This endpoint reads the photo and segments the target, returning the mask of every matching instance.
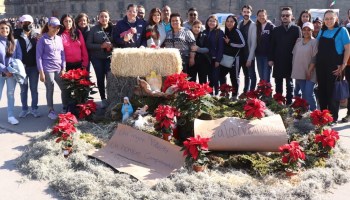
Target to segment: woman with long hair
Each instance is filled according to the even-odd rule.
[[[218,22],[218,18],[214,15],[210,15],[206,21],[205,28],[206,28],[204,32],[208,35],[209,49],[209,53],[211,57],[211,64],[210,71],[209,75],[210,85],[213,89],[214,95],[218,95],[219,91],[220,68],[220,64],[222,57],[223,59],[224,43],[224,33],[219,27]]]
[[[42,30],[42,36],[37,43],[36,52],[37,67],[39,72],[40,81],[44,82],[46,89],[46,96],[47,104],[49,111],[48,117],[53,120],[56,120],[58,116],[54,109],[53,104],[54,81],[56,82],[61,90],[61,94],[63,109],[67,108],[69,99],[68,92],[60,76],[65,73],[66,63],[65,58],[64,49],[61,37],[57,35],[61,27],[60,21],[55,17],[50,17],[48,23],[46,23]]]
[[[302,97],[303,99],[307,100],[308,104],[310,105],[309,108],[312,111],[316,109],[316,101],[315,97],[314,88],[316,81],[316,72],[314,72],[314,60],[316,59],[317,49],[317,40],[312,36],[312,32],[314,28],[313,24],[310,22],[306,22],[302,27],[302,33],[303,37],[298,39],[294,47],[293,52],[293,64],[291,78],[295,79],[295,86],[301,89]]]
[[[333,124],[336,124],[338,119],[339,105],[339,101],[334,100],[333,96],[334,85],[337,78],[342,77],[342,73],[345,68],[350,55],[350,43],[349,34],[345,28],[339,26],[339,20],[337,14],[332,10],[327,10],[324,15],[324,23],[320,32],[317,38],[318,42],[318,52],[316,58],[316,75],[318,82],[318,97],[321,111],[322,110],[326,109],[330,110],[334,120]]]
[[[256,23],[257,29],[257,46],[255,52],[255,54],[257,62],[257,67],[260,79],[261,80],[265,80],[266,82],[270,82],[271,72],[271,66],[268,65],[268,55],[270,50],[271,36],[272,32],[275,27],[275,25],[267,19],[267,11],[263,9],[257,11],[257,19]]]
[[[230,56],[234,57],[234,62],[230,68],[220,65],[220,85],[225,84],[226,82],[226,76],[229,72],[230,76],[231,82],[234,89],[232,93],[232,99],[235,100],[237,99],[237,95],[239,90],[239,68],[240,70],[239,63],[239,53],[241,50],[245,45],[245,41],[243,36],[239,29],[237,27],[238,23],[236,17],[232,15],[228,15],[225,22],[224,49],[224,54]]]
[[[193,66],[195,62],[195,52],[191,52],[191,47],[196,44],[195,43],[196,41],[192,32],[182,26],[183,24],[180,14],[176,13],[173,13],[170,15],[171,31],[167,32],[167,33],[163,46],[167,48],[174,48],[179,49],[181,56],[182,60],[183,72],[187,73],[188,72],[188,68],[189,66]]]
[[[13,125],[20,123],[14,116],[14,100],[15,102],[14,93],[16,85],[16,81],[12,73],[9,72],[7,68],[13,59],[22,59],[21,49],[18,42],[14,38],[12,29],[11,24],[5,21],[1,21],[0,24],[0,101],[2,96],[2,91],[6,82],[7,88],[7,108],[8,122]]]
[[[158,8],[153,8],[150,12],[149,17],[148,24],[146,28],[146,35],[147,43],[147,47],[154,47],[158,48],[161,46],[165,39],[166,35],[165,29],[162,23],[161,22],[161,10]]]
[[[76,27],[74,20],[72,16],[68,14],[64,14],[61,18],[60,23],[64,25],[63,26],[62,30],[60,30],[59,35],[61,36],[64,48],[66,63],[66,71],[68,71],[72,69],[85,68],[87,67],[89,62],[88,57],[87,50],[83,36],[79,29],[77,28]]]
[[[207,35],[203,32],[201,30],[202,26],[202,22],[198,20],[194,20],[192,24],[192,26],[191,30],[196,40],[196,44],[191,47],[191,51],[195,52],[195,60],[194,65],[189,67],[188,73],[190,77],[190,81],[192,81],[196,82],[197,76],[198,73],[199,82],[200,84],[208,82],[207,81],[211,59],[208,53],[209,53],[209,46],[207,40]]]
[[[85,43],[86,44],[88,33],[89,35],[90,29],[90,21],[88,15],[85,13],[80,13],[75,19],[75,23],[77,28],[80,30],[83,35]],[[87,70],[90,71],[90,66],[91,66],[90,62],[91,58],[88,52],[89,63],[87,67]]]
[[[311,22],[311,14],[309,10],[303,10],[300,15],[298,19],[297,26],[300,26],[298,27],[302,28],[303,24],[307,22]]]
[[[106,9],[99,12],[99,17],[98,22],[95,26],[91,28],[90,32],[88,35],[86,43],[88,49],[91,56],[91,62],[94,68],[97,80],[97,84],[100,95],[102,101],[101,108],[105,108],[109,105],[106,99],[105,88],[105,80],[107,73],[111,70],[110,66],[111,62],[111,56],[113,48],[112,43],[112,24],[110,21],[109,13]]]

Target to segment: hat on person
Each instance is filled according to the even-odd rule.
[[[33,17],[31,15],[25,14],[26,15],[22,15],[19,19],[20,22],[29,22],[33,23]]]
[[[322,20],[318,17],[316,17],[313,21],[313,23],[320,22],[318,23],[322,23]]]
[[[312,23],[310,22],[305,22],[302,27],[302,28],[307,27],[311,29],[312,30],[314,30],[314,27]]]
[[[55,26],[53,27],[61,26],[60,21],[55,17],[50,17],[48,23],[48,25]]]

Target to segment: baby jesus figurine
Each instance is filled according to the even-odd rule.
[[[137,118],[139,115],[144,116],[148,114],[147,109],[148,111],[148,105],[144,105],[142,108],[138,108],[133,115],[134,118]]]

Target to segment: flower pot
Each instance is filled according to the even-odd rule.
[[[72,152],[73,148],[71,147],[64,147],[63,150],[63,154],[66,159]]]
[[[206,170],[207,166],[205,165],[194,164],[193,163],[192,168],[195,172],[201,172],[205,170]]]
[[[165,140],[169,142],[171,140],[172,136],[170,133],[163,133],[163,140]]]

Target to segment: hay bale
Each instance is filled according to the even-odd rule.
[[[167,76],[176,73],[180,73],[182,69],[182,62],[180,54],[178,49],[170,48],[161,49],[145,48],[126,48],[120,49],[118,48],[113,50],[111,62],[111,70],[114,75],[118,77],[138,77],[136,76],[146,77],[153,70],[162,76]]]

